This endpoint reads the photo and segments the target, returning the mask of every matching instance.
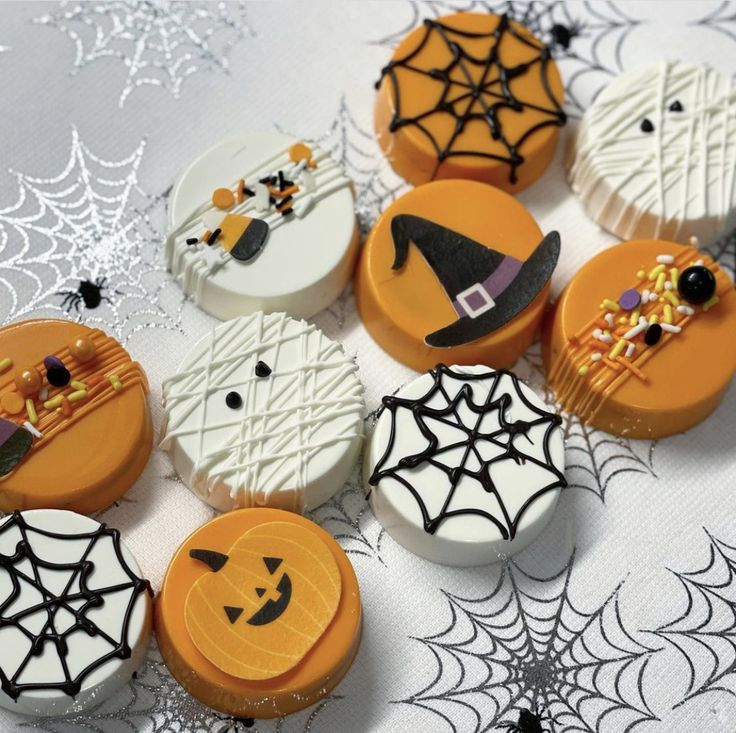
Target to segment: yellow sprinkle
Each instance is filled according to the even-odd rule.
[[[121,390],[123,386],[121,381],[116,374],[110,374],[108,378],[114,390],[117,391]]]
[[[70,383],[70,385],[73,389],[78,391],[81,390],[86,390],[87,388],[85,383],[79,381],[73,380]]]
[[[715,294],[714,296],[703,304],[703,311],[707,311],[719,302],[719,297]]]
[[[655,292],[661,292],[664,288],[664,284],[666,280],[666,275],[664,271],[661,271],[657,276],[656,282],[654,288]],[[665,266],[660,266],[663,267]]]
[[[586,365],[582,365],[578,370],[578,374],[582,376],[584,376],[588,373],[589,369],[590,368]]]
[[[645,275],[646,274],[644,269],[641,269],[637,271],[636,275],[638,279],[644,279]]]
[[[47,410],[52,410],[59,407],[61,404],[63,397],[62,395],[58,395],[51,399],[44,402],[43,405]]]
[[[648,278],[650,280],[654,280],[658,278],[660,274],[664,272],[666,268],[664,264],[659,264],[649,271]]]
[[[673,317],[672,306],[669,304],[665,304],[663,309],[664,313],[663,321],[668,324],[673,324]]]
[[[624,316],[621,316],[619,319],[619,324],[626,324],[628,323],[628,319]]]
[[[637,324],[640,316],[640,309],[636,308],[632,313],[629,319],[629,325],[634,326]]]
[[[627,341],[624,339],[619,339],[618,341],[609,354],[609,359],[614,360],[623,352],[627,345]]]
[[[674,288],[676,288],[679,280],[679,270],[675,267],[671,267],[669,273],[670,271],[670,280]]]
[[[619,304],[612,300],[608,298],[604,298],[602,302],[602,306],[614,312],[619,312],[620,308]]]
[[[7,357],[0,360],[0,374],[6,371],[13,366],[13,362],[11,358]]]
[[[674,292],[670,290],[665,290],[663,294],[664,298],[665,298],[670,302],[673,307],[677,307],[681,304],[680,300]]]
[[[36,411],[34,401],[29,398],[25,400],[25,405],[28,418],[32,425],[38,424],[38,416]]]
[[[67,397],[68,401],[72,403],[78,401],[85,399],[88,395],[86,389],[80,389],[70,393]]]
[[[665,301],[664,297],[660,296],[658,299],[659,304],[660,303],[664,303]]]
[[[658,315],[656,314],[652,314],[649,319],[649,323],[651,324],[656,323],[659,321]]]

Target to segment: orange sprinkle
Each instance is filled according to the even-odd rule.
[[[245,180],[242,177],[238,182],[237,186],[236,195],[236,203],[241,204],[244,199]]]
[[[90,388],[102,382],[102,378],[98,373],[93,375],[89,376],[86,380],[87,387]]]
[[[620,371],[621,367],[617,360],[616,362],[615,362],[606,357],[603,357],[602,360],[606,365],[607,366],[615,371]]]
[[[647,381],[646,375],[639,369],[629,360],[624,358],[618,357],[617,359],[617,363],[623,365],[626,369],[630,370],[633,374],[641,380],[645,382]]]
[[[73,413],[73,409],[71,404],[67,398],[64,395],[61,400],[61,404],[60,406],[62,413],[66,417],[71,417]]]
[[[212,232],[211,230],[207,229],[204,233],[200,238],[200,242],[207,242],[211,236]]]

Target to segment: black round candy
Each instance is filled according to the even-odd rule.
[[[673,112],[681,112],[683,111],[683,107],[680,101],[676,100],[670,105],[669,110]]]
[[[716,289],[716,279],[710,269],[702,265],[695,265],[687,268],[680,274],[678,281],[678,291],[681,297],[690,303],[696,305],[704,303],[712,298]]]
[[[55,387],[64,387],[69,384],[71,377],[70,372],[63,366],[57,366],[47,369],[47,379],[50,384]]]
[[[652,122],[648,118],[644,118],[641,123],[640,127],[641,131],[646,133],[650,133],[654,131],[654,126]]]
[[[255,367],[255,374],[260,378],[264,378],[269,376],[272,372],[271,368],[263,361],[258,361]]]
[[[230,391],[226,396],[225,400],[228,407],[232,409],[239,409],[243,403],[241,395],[235,391]]]
[[[662,329],[660,325],[655,323],[649,325],[646,331],[644,340],[647,345],[652,346],[658,343],[662,335]]]

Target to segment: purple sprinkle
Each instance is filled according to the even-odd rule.
[[[48,369],[60,368],[65,369],[63,362],[57,357],[53,355],[49,355],[44,358],[44,365],[48,371]]]
[[[632,311],[640,305],[641,299],[640,293],[635,289],[627,289],[619,296],[618,302],[622,309],[628,311]]]

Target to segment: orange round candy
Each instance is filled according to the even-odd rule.
[[[298,163],[302,160],[310,161],[312,156],[312,151],[305,143],[296,143],[290,147],[289,152],[290,159],[295,163]]]
[[[235,202],[235,198],[233,192],[228,188],[221,187],[216,189],[213,193],[212,198],[212,202],[215,207],[224,210],[231,208]]]
[[[90,338],[86,337],[80,337],[70,344],[69,349],[72,356],[78,361],[82,363],[89,361],[96,355],[96,347]]]
[[[22,396],[17,392],[14,391],[3,394],[0,400],[0,407],[11,415],[15,415],[19,413],[23,410],[25,404]]]
[[[43,378],[36,368],[32,366],[25,366],[16,371],[14,379],[16,385],[18,389],[23,395],[28,396],[36,394],[41,388],[43,384]]]

